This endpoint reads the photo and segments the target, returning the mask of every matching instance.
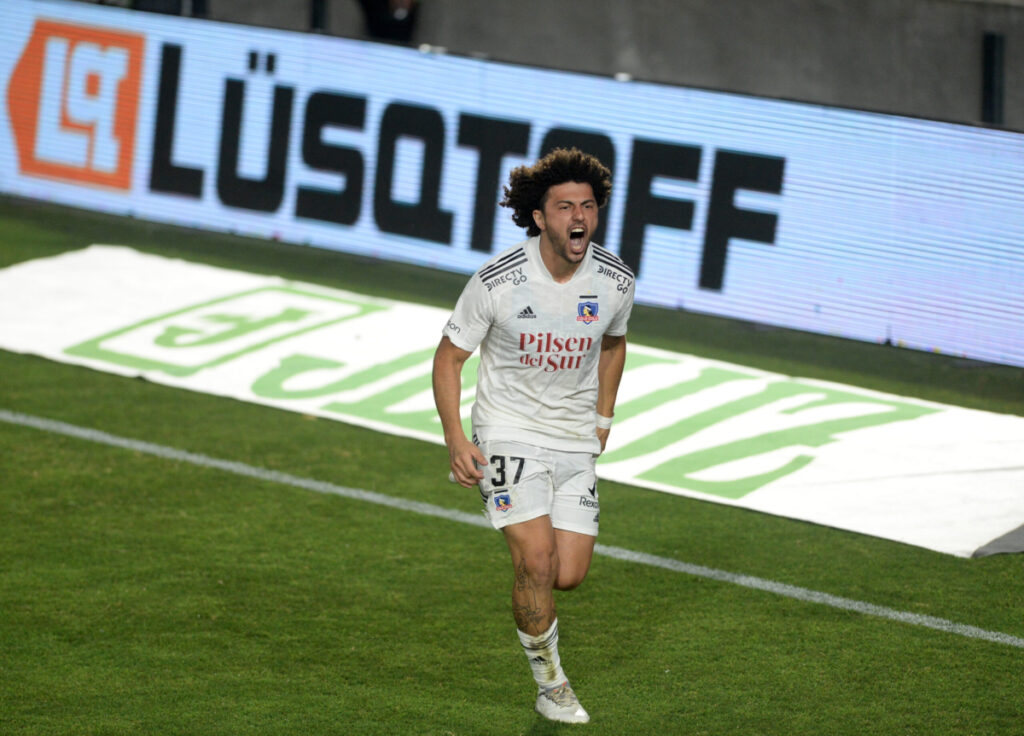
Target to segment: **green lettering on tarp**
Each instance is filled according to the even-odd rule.
[[[104,362],[141,371],[158,371],[177,377],[185,377],[260,350],[274,343],[387,309],[384,305],[334,296],[290,286],[268,286],[231,294],[155,316],[85,341],[65,349],[65,354]],[[268,297],[280,299],[280,312],[269,317],[256,318],[242,314],[255,308],[250,298],[258,302]],[[182,318],[204,320],[211,323],[229,325],[226,329],[210,332],[180,326]],[[296,304],[315,305],[316,309],[304,309],[286,304],[289,300]],[[282,331],[272,328],[294,322],[294,329]],[[177,355],[174,359],[167,357],[169,348]],[[211,352],[210,345],[222,348]],[[210,308],[216,308],[218,312],[206,313]],[[167,324],[155,335],[162,323]]]
[[[244,315],[218,314],[201,315],[200,320],[220,328],[212,331],[170,325],[153,341],[157,345],[168,348],[185,348],[206,346],[232,340],[281,323],[301,321],[315,312],[291,308],[285,308],[278,314],[260,319]]]
[[[298,399],[317,398],[356,389],[382,379],[397,372],[424,362],[432,355],[433,348],[401,356],[385,363],[374,365],[343,378],[310,389],[286,389],[285,383],[304,373],[344,368],[345,363],[333,360],[300,354],[291,355],[282,359],[277,367],[260,376],[252,385],[252,390],[255,395],[265,398],[276,399]]]
[[[714,367],[703,369],[695,378],[648,393],[617,406],[615,412],[616,421],[621,421],[658,407],[666,403],[730,381],[752,378],[750,374]],[[624,448],[616,452],[614,460],[628,459],[629,455]]]
[[[795,414],[824,406],[853,403],[872,405],[883,410],[763,433],[678,456],[638,475],[640,479],[732,499],[737,499],[803,467],[813,460],[812,455],[800,454],[773,470],[751,476],[720,481],[698,480],[694,475],[707,469],[786,448],[799,447],[818,447],[835,441],[837,434],[899,421],[907,421],[938,411],[929,407],[789,381],[771,383],[757,394],[739,399],[683,419],[670,427],[631,443],[630,456],[649,453],[679,441],[705,428],[785,398],[803,394],[820,397],[797,407],[784,410],[782,414]]]
[[[419,362],[424,364],[424,372],[372,395],[356,401],[335,400],[321,407],[326,411],[442,436],[443,432],[433,404],[427,409],[411,411],[396,411],[393,407],[419,394],[432,391],[431,360],[434,353],[434,347],[407,356],[392,363],[409,359],[409,365]],[[463,370],[463,390],[470,389],[476,385],[478,358],[475,354],[466,363]],[[398,371],[392,370],[382,375],[380,366],[367,370],[375,372],[377,379]],[[469,418],[464,421],[465,430],[470,434]],[[468,399],[462,403],[471,403],[472,399]]]
[[[634,459],[663,450],[707,428],[794,397],[805,397],[804,404],[777,412],[783,417],[827,406],[858,403],[864,410],[857,416],[838,418],[758,434],[677,456],[636,476],[640,479],[735,500],[807,465],[814,457],[799,452],[773,469],[749,476],[720,481],[703,480],[695,477],[712,468],[788,448],[817,447],[834,441],[839,433],[916,418],[938,410],[923,406],[807,384],[792,379],[770,382],[752,394],[724,400],[715,406],[681,418],[669,426],[655,430],[601,457],[602,464]],[[290,355],[252,384],[253,394],[267,399],[294,400],[333,397],[320,408],[336,415],[439,436],[443,433],[431,400],[424,400],[422,409],[400,410],[401,403],[431,394],[431,347],[363,369],[339,379],[330,380],[330,372],[345,369],[341,361],[301,354]],[[697,376],[649,392],[620,404],[615,413],[619,421],[642,415],[672,401],[734,382],[739,393],[748,381],[764,381],[760,375],[715,366],[704,367]],[[358,399],[347,399],[342,394],[380,382],[406,370],[413,373],[409,377]],[[680,363],[679,359],[637,354],[627,360],[627,372],[652,364]],[[307,388],[289,389],[285,385],[306,373],[325,372],[323,383],[314,386],[306,377]],[[464,390],[475,387],[479,358],[474,354],[463,369]],[[467,436],[472,431],[468,417],[464,421]]]

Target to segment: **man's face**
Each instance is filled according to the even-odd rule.
[[[548,244],[557,259],[572,265],[580,263],[585,255],[590,239],[598,226],[598,207],[590,183],[567,182],[550,187],[548,191],[542,209],[533,211],[534,220],[541,232],[542,245]]]

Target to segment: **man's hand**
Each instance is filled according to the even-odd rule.
[[[454,480],[464,487],[469,488],[473,487],[483,478],[484,473],[478,468],[488,464],[486,459],[478,447],[467,439],[463,438],[453,442],[449,449],[451,473]]]
[[[601,452],[602,454],[605,450],[606,444],[610,433],[610,429],[596,428],[596,434],[600,442]]]

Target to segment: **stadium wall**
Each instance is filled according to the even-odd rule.
[[[993,122],[983,117],[985,32],[1001,36],[1004,54],[997,78],[1002,96],[1002,127],[1024,131],[1024,37],[1024,2],[1020,0],[732,0],[518,0],[514,2],[467,2],[463,0],[421,0],[411,42],[442,47],[461,55],[478,55],[497,60],[610,76],[623,72],[637,79],[965,123]],[[265,0],[202,0],[204,11],[211,19],[301,31],[310,30],[312,0],[284,3]],[[322,31],[339,36],[366,38],[359,0],[323,0]],[[198,0],[180,0],[181,8],[188,13]],[[133,0],[101,0],[130,6]]]
[[[0,6],[0,78],[4,86],[4,114],[0,123],[0,191],[171,223],[264,237],[468,273],[523,234],[495,204],[509,169],[557,145],[578,145],[599,154],[616,173],[616,188],[596,239],[621,255],[636,271],[638,302],[1024,366],[1024,136],[1012,132],[753,97],[540,69],[346,39],[136,12],[81,3],[38,0]]]

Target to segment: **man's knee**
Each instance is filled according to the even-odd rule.
[[[572,590],[580,585],[587,575],[588,569],[563,565],[559,570],[554,586],[556,590],[565,591]]]
[[[559,563],[557,549],[543,545],[522,551],[518,568],[516,572],[518,580],[526,578],[535,586],[551,588],[556,585],[559,574]]]
[[[558,529],[555,533],[559,566],[554,588],[561,590],[571,590],[579,586],[588,574],[593,554],[595,538],[584,534]]]

